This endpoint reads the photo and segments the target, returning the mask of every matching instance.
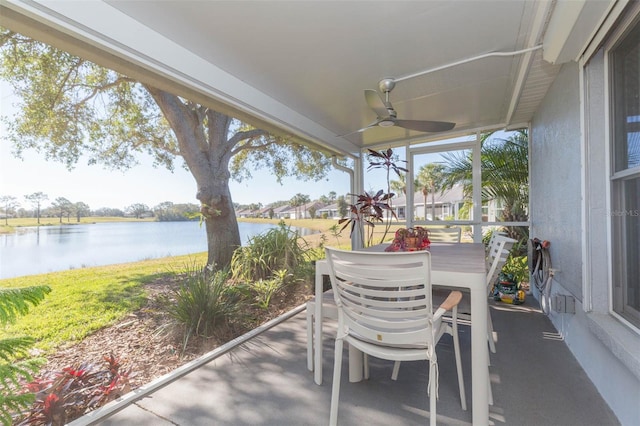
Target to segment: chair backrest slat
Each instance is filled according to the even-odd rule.
[[[461,227],[452,227],[450,228],[426,228],[428,231],[428,237],[431,242],[452,242],[459,243],[461,240]]]
[[[430,275],[431,265],[429,252],[381,253],[347,251],[327,248],[326,253],[335,300],[339,308],[339,322],[363,338],[389,344],[413,344],[418,343],[429,344],[433,338],[431,331],[432,308]]]
[[[494,239],[492,236],[492,243],[489,247],[489,252],[487,258],[487,286],[490,288],[498,276],[509,257],[511,248],[518,241],[498,234]]]

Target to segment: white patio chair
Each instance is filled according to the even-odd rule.
[[[487,274],[487,296],[489,297],[494,284],[498,276],[509,257],[511,248],[517,241],[502,235],[497,235],[491,239],[493,240],[488,247],[487,264],[488,271]],[[489,347],[492,353],[496,353],[495,340],[490,310],[487,310],[488,316],[488,325],[487,323]],[[460,308],[460,318],[467,317],[470,319],[470,302],[468,297],[464,298]]]
[[[447,242],[460,243],[461,239],[461,227],[452,227],[450,228],[426,228],[428,231],[429,240],[432,242]]]
[[[494,230],[491,235],[489,242],[486,247],[485,249],[488,256],[490,249],[495,245],[498,236],[499,237],[506,237],[507,235],[505,232]]]
[[[501,234],[494,234],[487,249],[487,296],[489,297],[494,283],[508,258],[512,247],[516,240],[507,237]],[[471,321],[471,316],[470,295],[465,291],[463,297],[458,307],[457,319],[450,319],[453,321],[460,319],[467,321]],[[487,313],[487,330],[488,348],[492,353],[496,353],[495,339],[490,311],[488,308]],[[450,289],[437,287],[433,291],[433,295],[434,303],[445,300]],[[491,385],[489,382],[488,394],[489,392],[489,404],[493,406],[493,401]],[[396,368],[399,368],[399,363],[397,363]]]
[[[516,240],[500,235],[492,236],[492,243],[488,246],[486,283],[487,285],[487,297],[489,297],[494,283],[502,269],[508,258],[512,247]],[[471,321],[471,314],[470,297],[467,292],[463,292],[463,298],[458,307],[458,319]],[[489,347],[492,353],[496,352],[493,328],[490,312],[488,309],[487,326]],[[434,303],[443,300],[447,297],[449,288],[436,286],[434,289]]]
[[[430,401],[430,425],[436,425],[436,403],[438,384],[438,367],[435,346],[444,333],[452,334],[458,378],[458,383],[462,408],[466,410],[466,404],[457,330],[442,320],[444,313],[451,309],[455,320],[457,307],[462,295],[457,291],[452,291],[444,303],[433,313],[431,287],[431,257],[428,251],[388,253],[357,252],[326,248],[327,261],[338,314],[338,329],[336,337],[330,420],[331,425],[337,424],[343,349],[344,341],[365,354],[365,378],[369,377],[367,355],[394,361],[429,360],[429,381],[427,393]]]

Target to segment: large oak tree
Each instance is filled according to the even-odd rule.
[[[196,197],[200,202],[205,220],[208,244],[208,263],[220,268],[228,265],[234,250],[241,243],[229,186],[230,178],[240,181],[251,176],[251,169],[269,167],[278,180],[288,175],[304,179],[321,179],[330,167],[330,159],[321,153],[244,124],[233,118],[204,106],[151,86],[6,29],[0,29],[0,77],[11,84],[19,99],[18,114],[6,122],[16,156],[28,149],[37,150],[48,159],[63,162],[70,170],[81,159],[113,169],[127,169],[137,164],[136,153],[149,153],[158,165],[173,170],[176,159],[184,159],[183,165],[192,173],[197,185]],[[153,185],[153,182],[132,182],[132,185]]]

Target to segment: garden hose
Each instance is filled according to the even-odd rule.
[[[549,250],[550,242],[546,240],[542,241],[537,238],[528,240],[528,264],[530,273],[533,281],[540,294],[540,302],[543,313],[548,316],[550,310],[550,297],[551,285],[553,277],[551,261]]]

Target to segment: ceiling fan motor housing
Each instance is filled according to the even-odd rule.
[[[395,86],[395,80],[391,78],[384,78],[386,79],[382,79],[379,83],[379,90],[384,93],[389,93]]]

